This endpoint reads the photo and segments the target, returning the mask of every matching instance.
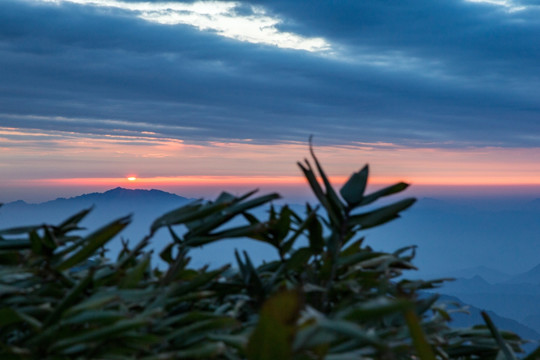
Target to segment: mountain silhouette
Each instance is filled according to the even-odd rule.
[[[518,274],[514,276],[507,280],[507,282],[514,283],[521,283],[530,284],[538,286],[540,286],[540,264],[537,265],[530,270],[526,272]]]
[[[124,215],[132,214],[132,222],[112,241],[107,245],[109,258],[115,258],[121,248],[121,239],[128,240],[132,245],[149,233],[150,226],[154,220],[165,213],[187,204],[194,200],[159,190],[132,190],[118,187],[102,193],[91,193],[69,198],[61,198],[37,204],[29,204],[23,201],[17,201],[5,204],[0,210],[0,229],[18,226],[48,224],[58,224],[74,214],[84,209],[92,208],[90,214],[81,222],[81,226],[87,229],[83,234],[97,229]],[[203,266],[207,264],[215,267],[230,263],[235,263],[234,249],[249,251],[252,261],[258,263],[275,258],[278,254],[268,245],[257,241],[242,239],[231,239],[191,250],[191,254],[193,266]],[[162,248],[171,241],[171,236],[165,228],[155,234],[149,246],[154,252],[153,262],[159,264],[159,253]],[[258,209],[256,214],[264,218],[266,214],[266,209]],[[233,219],[230,225],[240,225],[244,219]],[[180,226],[175,231],[182,233],[184,227]]]
[[[153,220],[164,213],[188,203],[190,199],[170,193],[158,190],[133,190],[118,187],[102,193],[91,193],[69,198],[61,198],[37,204],[29,204],[23,201],[17,201],[6,204],[0,208],[0,228],[6,228],[25,225],[58,224],[72,215],[84,209],[92,208],[90,214],[81,222],[81,226],[89,230],[81,232],[83,233],[94,230],[118,218],[132,213],[132,223],[119,235],[125,239],[129,239],[133,242],[140,240],[148,231]],[[110,242],[110,251],[113,256],[120,248],[120,240]]]
[[[454,312],[450,315],[452,319],[450,323],[450,327],[463,328],[485,323],[481,315],[481,309],[477,307],[467,304],[457,297],[446,295],[441,295],[438,301],[439,304],[457,304],[459,308],[466,310],[466,312]],[[498,328],[514,332],[524,339],[532,341],[532,343],[525,344],[524,348],[528,352],[534,350],[538,345],[538,340],[540,340],[540,333],[534,328],[523,323],[500,315],[492,311],[486,311],[494,323]],[[450,305],[449,309],[456,308]]]

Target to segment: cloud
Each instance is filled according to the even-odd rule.
[[[224,2],[202,10],[195,7],[203,3],[74,0],[45,3],[41,1],[6,0],[0,13],[0,126],[30,129],[63,130],[86,134],[105,134],[119,131],[154,132],[159,137],[171,137],[190,143],[214,141],[252,141],[260,144],[305,141],[311,133],[323,144],[348,144],[383,141],[414,147],[452,147],[477,146],[536,147],[539,139],[530,135],[540,133],[539,57],[540,19],[537,8],[522,2],[512,2],[527,9],[509,12],[505,6],[456,0],[439,1],[331,2],[276,1]],[[259,22],[274,35],[293,36],[293,43],[322,38],[331,51],[304,51],[301,46],[281,46],[274,41],[248,39],[208,21],[225,17],[234,26],[243,21]],[[260,36],[250,30],[246,36]]]
[[[465,0],[467,1],[475,3],[482,3],[492,5],[500,6],[504,8],[509,12],[513,12],[527,10],[529,6],[522,5],[519,1],[503,0]]]
[[[238,2],[228,1],[198,1],[190,3],[182,2],[135,2],[116,0],[33,0],[37,2],[60,4],[69,3],[112,9],[119,9],[133,14],[140,18],[150,22],[169,25],[187,24],[193,26],[202,31],[210,30],[219,35],[241,41],[274,45],[281,48],[287,48],[310,51],[326,51],[330,49],[330,45],[322,38],[306,38],[294,33],[279,31],[275,26],[280,24],[281,20],[267,15],[265,9],[247,4],[243,6]]]

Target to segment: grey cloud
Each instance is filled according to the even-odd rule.
[[[540,53],[537,39],[540,32],[540,12],[538,8],[510,13],[503,7],[479,3],[470,3],[463,0],[444,0],[440,1],[418,0],[404,2],[399,0],[388,1],[346,1],[338,3],[330,1],[320,1],[315,4],[298,1],[260,1],[286,18],[297,19],[295,29],[313,35],[323,35],[334,41],[345,43],[359,52],[367,50],[375,50],[383,53],[400,51],[406,54],[438,62],[449,72],[465,73],[470,75],[507,70],[517,72],[524,70],[539,69],[538,64],[535,60]],[[523,69],[515,69],[520,64],[528,65]]]
[[[313,132],[322,142],[383,141],[405,144],[420,144],[528,146],[538,146],[537,139],[525,135],[539,132],[540,96],[533,91],[539,84],[539,21],[525,14],[509,15],[499,9],[456,1],[434,1],[342,2],[319,1],[315,4],[297,1],[269,2],[263,4],[286,19],[284,27],[307,36],[322,36],[334,43],[347,59],[332,58],[304,52],[243,43],[196,30],[188,25],[170,26],[151,24],[118,11],[105,11],[73,5],[51,6],[32,6],[19,1],[9,0],[0,6],[0,107],[2,113],[25,115],[61,116],[79,118],[80,122],[20,119],[0,116],[0,125],[103,134],[119,126],[87,119],[115,119],[139,124],[125,125],[126,130],[155,132],[189,141],[250,138],[258,142],[303,141]],[[416,59],[410,66],[394,68],[373,63],[370,59],[382,56],[387,60]]]

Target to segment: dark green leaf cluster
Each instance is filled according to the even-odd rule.
[[[240,197],[223,192],[215,201],[197,201],[163,215],[154,222],[148,235],[131,249],[126,242],[116,261],[107,260],[101,249],[131,221],[129,217],[120,218],[85,237],[78,235],[80,221],[91,211],[84,210],[56,226],[44,225],[0,230],[0,359],[267,359],[514,359],[522,341],[514,334],[497,330],[485,314],[486,325],[467,329],[451,329],[448,325],[450,316],[445,307],[436,304],[437,297],[422,295],[422,290],[436,287],[441,281],[406,280],[401,275],[404,270],[413,269],[414,247],[400,249],[392,253],[375,251],[363,243],[362,230],[378,226],[396,218],[416,200],[408,198],[382,207],[363,209],[380,198],[402,191],[408,186],[402,182],[367,195],[368,166],[354,174],[338,193],[334,189],[312,151],[315,170],[308,160],[299,165],[319,202],[319,206],[306,205],[305,214],[298,214],[286,205],[278,209],[268,203],[278,198],[277,193],[253,198],[253,192]],[[276,251],[278,260],[256,265],[246,252],[236,253],[236,264],[215,269],[190,267],[191,248],[236,237],[250,238],[270,244]],[[156,231],[163,228],[170,232],[171,241],[159,254],[166,266],[152,267],[148,245]],[[260,220],[249,211],[263,205],[268,206],[268,217]],[[230,219],[243,217],[247,225],[231,226]]]

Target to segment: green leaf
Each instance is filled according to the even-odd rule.
[[[112,293],[103,291],[103,292],[98,293],[78,304],[71,307],[65,311],[64,316],[68,317],[80,312],[94,309],[98,309],[103,307],[119,299],[119,295]]]
[[[197,339],[206,337],[210,333],[215,332],[219,332],[224,329],[230,329],[238,327],[239,323],[235,319],[228,317],[217,317],[210,319],[198,321],[191,324],[178,328],[178,325],[175,325],[175,329],[166,336],[165,340],[169,341],[173,341],[178,345],[188,344],[193,342],[193,338],[197,338]]]
[[[52,349],[55,350],[66,348],[70,346],[82,343],[97,341],[111,340],[111,338],[117,337],[121,334],[133,329],[136,329],[146,325],[149,323],[149,319],[142,317],[137,317],[139,318],[121,320],[109,326],[88,331],[81,334],[77,334],[71,337],[60,339],[52,345]]]
[[[383,342],[375,336],[367,331],[367,330],[352,322],[341,320],[321,319],[319,322],[320,327],[324,329],[332,331],[351,338],[354,338],[362,342],[360,345],[371,345],[379,348],[383,347]]]
[[[359,251],[355,253],[350,255],[345,255],[342,253],[338,259],[338,264],[341,266],[348,266],[355,265],[362,262],[379,257],[384,255],[385,259],[390,258],[385,253],[370,251]],[[361,264],[364,265],[366,264]]]
[[[183,350],[171,352],[163,352],[159,354],[154,355],[141,358],[143,360],[165,360],[188,359],[209,359],[214,358],[221,354],[225,352],[226,346],[222,342],[218,342],[214,343],[210,342],[194,346]]]
[[[253,237],[268,230],[265,223],[259,223],[254,225],[249,225],[237,227],[221,231],[221,232],[210,234],[206,236],[190,236],[186,235],[186,239],[183,245],[188,246],[194,247],[199,246],[216,241],[222,239],[226,238],[247,237]]]
[[[188,293],[209,283],[214,279],[222,274],[226,270],[230,267],[227,265],[220,269],[204,273],[199,274],[195,277],[184,283],[179,284],[175,284],[170,290],[170,295],[173,296],[180,295]]]
[[[41,239],[43,245],[50,249],[55,249],[59,246],[59,242],[57,238],[54,233],[49,226],[43,226],[44,234],[42,238]]]
[[[254,293],[260,297],[264,296],[264,288],[260,277],[258,273],[246,251],[243,251],[245,262],[245,268],[248,274],[248,281],[245,285],[251,285]]]
[[[326,210],[331,221],[335,224],[341,224],[340,218],[342,218],[336,214],[334,207],[330,204],[321,187],[308,161],[305,159],[306,167],[305,167],[299,162],[297,163],[303,172],[314,193],[321,204]]]
[[[248,339],[245,335],[241,335],[219,334],[208,334],[207,337],[212,340],[215,341],[220,341],[226,344],[234,347],[238,349],[242,350],[246,347]]]
[[[9,295],[19,294],[23,294],[26,293],[25,289],[18,287],[19,286],[8,285],[0,283],[0,296]]]
[[[427,340],[423,330],[421,326],[420,321],[416,313],[411,309],[407,309],[404,313],[405,319],[409,329],[413,344],[417,352],[417,354],[420,360],[436,360],[435,356],[431,347]]]
[[[36,231],[43,227],[42,225],[37,225],[33,226],[27,226],[15,227],[2,230],[0,230],[0,236],[9,235],[16,235],[25,234],[29,233],[33,231]]]
[[[168,264],[170,264],[174,261],[172,256],[172,252],[174,245],[174,243],[169,243],[159,254],[160,258]]]
[[[249,213],[246,212],[242,213],[242,214],[247,221],[252,225],[254,225],[260,223],[259,219],[253,215]]]
[[[281,198],[280,194],[274,193],[269,193],[271,194],[264,195],[248,201],[242,202],[237,203],[226,209],[227,213],[234,214],[239,214],[253,208],[258,207],[271,201]]]
[[[96,324],[108,324],[116,322],[126,317],[126,314],[118,311],[110,310],[88,310],[79,313],[73,316],[68,317],[64,318],[61,322],[62,325],[79,325],[83,326],[89,323]]]
[[[135,288],[139,286],[143,278],[145,273],[149,267],[151,258],[151,254],[147,253],[143,259],[139,260],[138,264],[134,267],[128,270],[125,277],[121,281],[118,285],[119,288]]]
[[[277,241],[281,242],[286,237],[290,230],[291,220],[291,211],[287,205],[284,205],[281,209],[278,220],[273,228],[276,232]]]
[[[362,302],[358,305],[353,306],[347,309],[343,312],[342,316],[350,320],[353,320],[357,322],[361,322],[366,320],[377,319],[393,314],[401,312],[411,307],[411,302],[406,300],[398,299],[400,300],[393,299],[389,299],[385,297],[382,297]]]
[[[207,219],[197,227],[191,229],[184,237],[185,238],[201,235],[206,235],[210,232],[228,221],[237,215],[242,213],[252,208],[257,207],[276,199],[280,198],[279,194],[274,193],[266,195],[244,202],[236,203],[226,207],[219,213],[214,214],[211,218]]]
[[[28,239],[15,239],[11,240],[0,240],[0,250],[22,250],[31,248],[32,245],[30,240]]]
[[[221,192],[217,199],[214,202],[214,203],[219,204],[223,204],[232,203],[238,200],[237,199],[234,195],[233,195],[227,192]]]
[[[298,220],[300,223],[298,227],[294,232],[288,239],[283,242],[282,247],[283,253],[288,253],[294,244],[294,243],[307,228],[311,225],[313,221],[319,221],[316,218],[316,214],[317,208],[313,210],[308,206],[308,215],[305,220],[300,219],[295,213],[291,211],[291,216]],[[322,251],[323,242],[322,235],[321,236],[320,243],[312,244],[310,239],[310,247],[313,247],[314,252],[318,252]],[[314,240],[317,241],[317,239]]]
[[[406,189],[409,185],[403,182],[398,183],[377,191],[368,195],[364,197],[363,198],[359,205],[367,205],[374,202],[375,201],[382,197],[391,195],[402,191]]]
[[[17,250],[19,249],[12,249],[4,250],[0,247],[0,265],[4,266],[8,266],[9,265],[14,266],[19,265],[22,258],[20,251]],[[2,241],[0,241],[0,245],[2,244]]]
[[[276,359],[285,360],[293,358],[292,344],[296,329],[296,323],[300,313],[301,305],[300,294],[296,291],[289,290],[278,293],[273,296],[264,303],[259,317],[259,321],[255,329],[249,339],[246,352],[248,360],[274,360]]]
[[[68,269],[86,260],[96,252],[100,247],[104,245],[129,224],[131,220],[131,216],[126,216],[112,222],[86,237],[83,248],[65,260],[56,267],[60,271]]]
[[[323,251],[324,245],[323,228],[318,218],[314,215],[309,223],[308,228],[308,237],[309,245],[313,252],[317,254],[321,253]]]
[[[176,233],[169,224],[168,229],[170,234],[174,242],[178,244],[182,244],[183,242],[183,241]]]
[[[29,234],[29,239],[31,243],[32,252],[35,254],[40,254],[42,253],[43,245],[41,238],[39,236],[36,231],[31,231]]]
[[[91,285],[93,278],[93,273],[94,272],[90,271],[87,276],[78,282],[64,297],[55,308],[53,312],[49,315],[45,321],[45,326],[49,326],[55,322],[59,321],[61,314],[69,307],[75,303],[83,292]]]
[[[208,213],[211,213],[220,209],[224,206],[223,205],[207,206],[209,205],[204,206],[199,202],[201,201],[198,201],[185,205],[179,208],[166,213],[155,220],[151,226],[151,231],[154,232],[160,228],[160,227],[174,225],[191,221],[198,218],[203,217]],[[200,211],[202,206],[204,211]]]
[[[309,162],[305,159],[306,167],[301,163],[297,161],[297,164],[300,168],[304,174],[308,182],[314,193],[318,199],[321,203],[326,202],[326,201],[323,190],[318,182],[314,173],[310,166]]]
[[[0,309],[0,328],[3,328],[12,324],[15,324],[20,322],[24,322],[30,325],[35,329],[41,329],[42,325],[40,321],[31,316],[24,313],[8,307],[3,307],[5,308]]]
[[[359,226],[363,229],[374,227],[385,223],[399,217],[399,213],[404,210],[411,206],[417,200],[413,198],[408,198],[397,202],[366,213],[354,215],[349,218],[349,226]]]
[[[343,204],[337,195],[323,169],[315,155],[312,144],[312,136],[309,140],[309,145],[310,153],[315,163],[319,173],[325,185],[326,192],[326,196],[328,200],[328,203],[332,206],[334,211],[339,217],[340,221],[345,210],[345,209]]]
[[[287,261],[286,265],[288,269],[293,270],[302,269],[306,264],[313,254],[312,250],[309,248],[304,247],[297,250],[293,253],[291,257]]]
[[[68,218],[57,227],[63,230],[62,231],[66,232],[70,230],[73,230],[78,229],[78,223],[85,217],[93,210],[93,206],[92,208],[85,209]]]
[[[503,338],[501,334],[492,321],[488,314],[484,311],[482,311],[481,314],[493,337],[499,346],[501,351],[504,355],[506,360],[517,360],[517,359],[513,352],[506,342]]]
[[[366,164],[360,171],[353,174],[340,190],[340,193],[345,200],[350,206],[354,206],[358,204],[363,200],[363,196],[365,192],[366,187],[368,178],[369,168]]]
[[[189,312],[167,317],[161,321],[156,325],[156,329],[160,330],[166,328],[166,327],[177,328],[196,322],[198,322],[210,319],[221,318],[222,316],[216,314],[211,312],[205,312],[193,310]]]

